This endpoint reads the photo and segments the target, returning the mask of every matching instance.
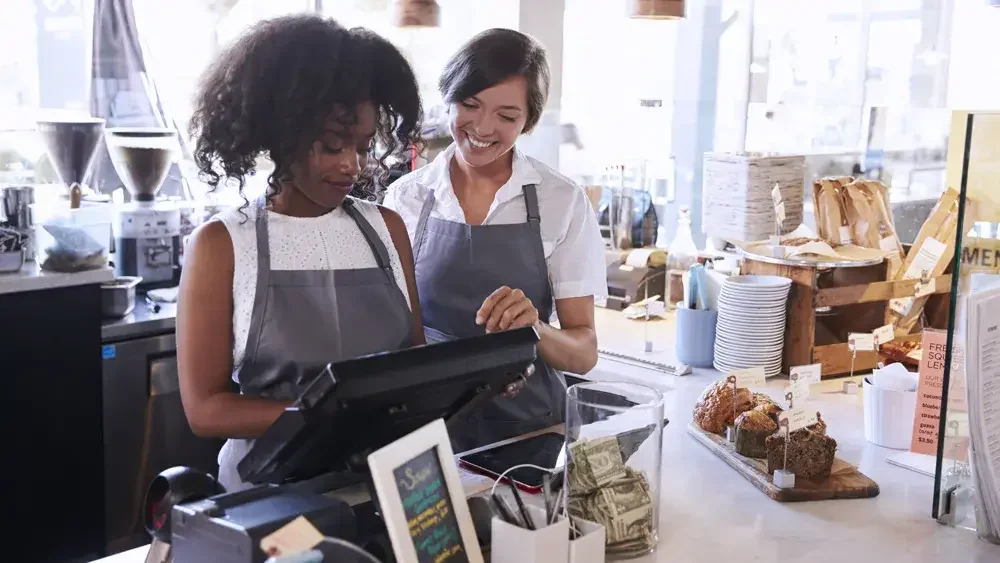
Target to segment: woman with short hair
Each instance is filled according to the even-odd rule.
[[[604,247],[594,211],[583,190],[547,166],[521,152],[515,145],[520,135],[531,132],[540,121],[548,95],[550,75],[544,48],[531,37],[510,29],[492,29],[475,36],[451,58],[440,78],[439,88],[449,110],[449,130],[455,142],[427,166],[397,180],[388,190],[383,204],[397,211],[405,222],[413,244],[416,279],[427,340],[440,341],[527,326],[535,327],[540,337],[534,373],[515,396],[499,396],[464,423],[453,425],[450,430],[456,450],[461,451],[556,424],[564,420],[565,382],[560,372],[587,373],[597,362],[597,345],[594,324],[594,297],[607,295]],[[549,324],[554,305],[559,327]]]

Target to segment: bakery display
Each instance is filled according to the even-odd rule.
[[[741,414],[736,418],[735,425],[736,431],[735,446],[736,452],[747,457],[760,458],[767,457],[766,439],[778,429],[778,424],[770,417],[766,404],[747,411]]]
[[[693,414],[694,422],[705,431],[720,434],[725,433],[726,428],[734,423],[736,416],[754,407],[753,394],[747,389],[738,389],[735,395],[735,410],[734,406],[734,394],[732,385],[720,379],[705,389],[695,406]]]
[[[826,434],[826,423],[820,420],[814,426],[791,432],[787,439],[784,432],[776,432],[766,438],[765,442],[768,472],[773,474],[776,469],[789,469],[798,478],[813,480],[822,480],[830,477],[838,442]],[[786,458],[784,450],[788,447],[787,468],[785,464]]]

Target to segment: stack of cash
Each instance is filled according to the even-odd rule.
[[[608,554],[627,557],[645,555],[655,546],[656,540],[653,525],[653,508],[648,480],[644,474],[626,466],[622,458],[617,438],[613,436],[590,440],[580,440],[570,446],[570,461],[567,468],[567,480],[569,487],[567,503],[569,515],[598,523],[605,527]]]

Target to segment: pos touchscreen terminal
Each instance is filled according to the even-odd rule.
[[[238,466],[240,477],[247,482],[277,484],[308,479],[328,473],[366,474],[365,459],[369,453],[439,418],[451,423],[483,405],[502,391],[535,361],[538,336],[532,327],[518,329],[368,356],[329,364],[303,393],[256,442]]]

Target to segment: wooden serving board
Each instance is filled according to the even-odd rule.
[[[767,472],[767,461],[763,459],[748,458],[737,453],[731,443],[723,436],[707,432],[697,426],[693,421],[688,424],[688,433],[704,445],[772,499],[781,502],[796,502],[843,499],[871,498],[879,495],[880,491],[878,484],[842,460],[835,459],[833,472],[828,479],[821,481],[813,481],[796,477],[796,486],[791,489],[781,489],[773,484],[771,475]]]

